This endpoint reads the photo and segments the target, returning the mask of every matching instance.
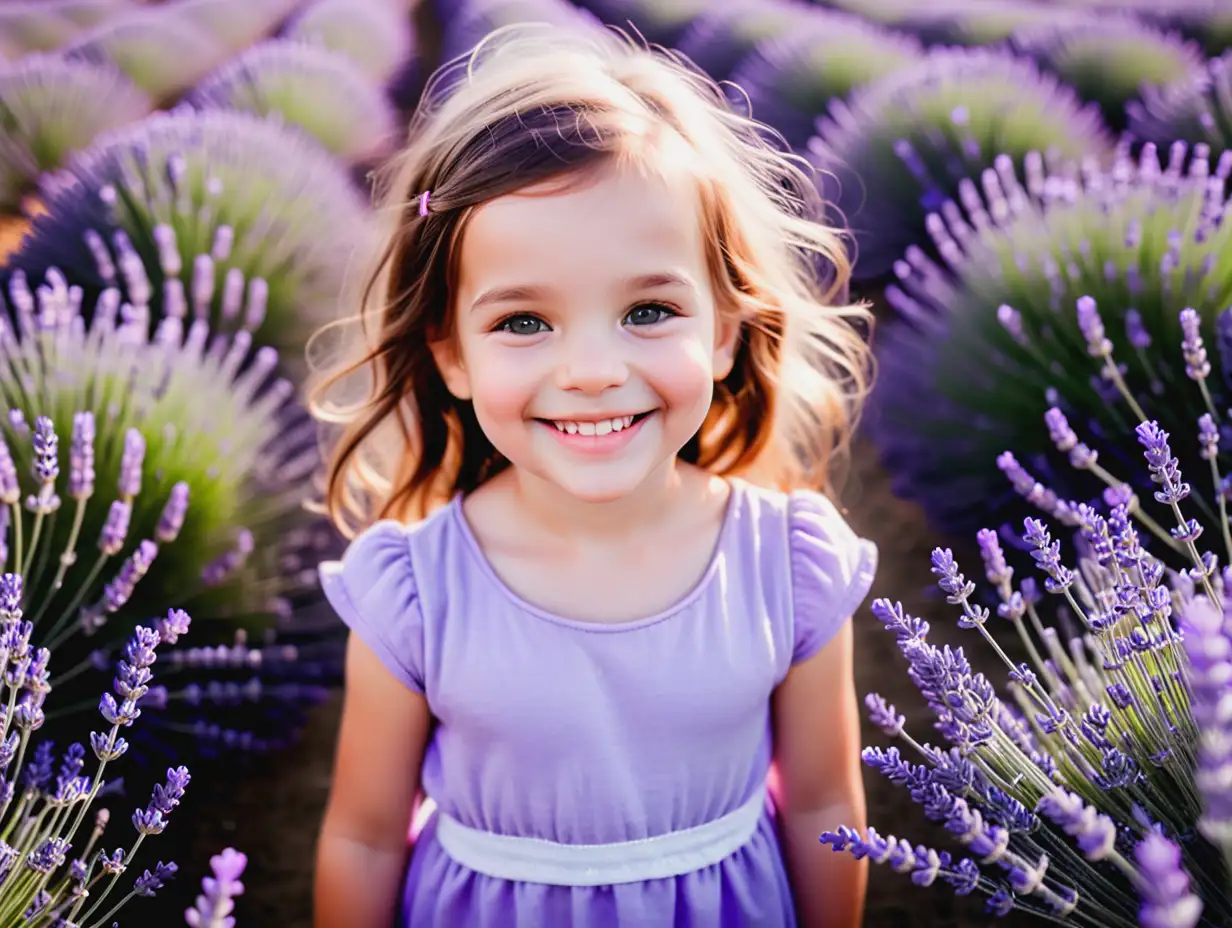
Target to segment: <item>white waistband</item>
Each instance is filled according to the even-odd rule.
[[[739,808],[702,825],[649,838],[626,842],[588,845],[566,844],[540,839],[498,834],[472,828],[439,810],[436,835],[442,849],[456,862],[476,872],[504,880],[566,886],[601,886],[675,877],[716,864],[744,846],[752,838],[765,807],[766,791],[764,784]]]

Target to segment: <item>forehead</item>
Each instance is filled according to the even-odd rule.
[[[459,250],[459,296],[484,286],[544,283],[563,288],[676,268],[699,278],[704,264],[697,185],[686,177],[646,175],[632,167],[612,165],[593,175],[565,177],[498,198],[478,207],[469,219]]]

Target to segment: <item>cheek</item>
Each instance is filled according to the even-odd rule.
[[[471,353],[468,361],[475,411],[482,424],[497,427],[503,422],[523,419],[527,407],[534,395],[537,378],[534,373],[534,366],[522,351],[481,349]]]
[[[709,345],[701,338],[686,338],[670,346],[664,346],[665,350],[660,353],[654,366],[654,378],[656,391],[670,402],[683,406],[702,404],[708,406],[713,394],[713,372],[712,355]]]

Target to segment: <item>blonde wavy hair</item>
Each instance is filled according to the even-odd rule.
[[[719,475],[737,475],[784,490],[805,486],[831,492],[831,467],[846,451],[873,371],[865,334],[873,322],[866,305],[845,305],[850,267],[841,235],[818,221],[823,207],[805,163],[783,151],[782,140],[732,106],[722,88],[671,54],[603,29],[584,36],[532,25],[497,30],[468,57],[437,72],[410,126],[409,143],[376,177],[385,245],[365,283],[359,316],[330,326],[310,344],[310,357],[325,333],[354,322],[359,334],[317,370],[309,407],[336,435],[327,456],[322,508],[348,538],[381,517],[416,521],[458,492],[470,492],[507,465],[480,429],[470,404],[451,397],[436,367],[428,345],[452,336],[458,247],[475,206],[554,178],[585,175],[617,160],[654,171],[665,133],[690,151],[689,172],[697,184],[708,264],[720,312],[738,313],[743,328],[733,370],[717,387],[704,427],[679,456]],[[431,191],[424,216],[422,192]]]

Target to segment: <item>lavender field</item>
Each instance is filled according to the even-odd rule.
[[[880,372],[842,494],[850,523],[882,551],[873,597],[856,617],[858,687],[870,697],[865,778],[872,830],[826,836],[837,852],[873,858],[866,922],[870,927],[1061,923],[1102,928],[1232,926],[1232,639],[1229,423],[1232,418],[1232,5],[1220,0],[377,0],[0,0],[0,562],[0,678],[8,708],[0,714],[0,925],[310,925],[314,843],[329,785],[345,630],[320,599],[314,568],[343,544],[321,517],[304,509],[321,458],[303,399],[307,337],[354,302],[354,264],[376,241],[368,173],[398,148],[430,75],[501,26],[531,21],[581,33],[611,24],[683,55],[813,167],[832,222],[851,229],[855,297],[875,305]]]

